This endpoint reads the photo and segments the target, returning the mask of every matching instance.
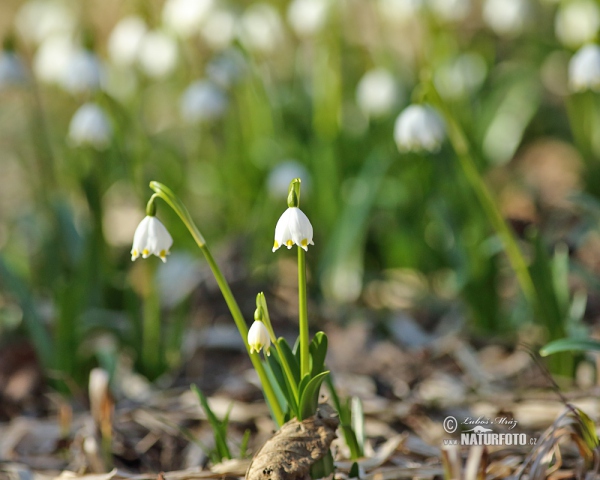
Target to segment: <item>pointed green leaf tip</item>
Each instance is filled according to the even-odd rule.
[[[287,203],[289,208],[295,207],[299,207],[300,196],[300,192],[301,178],[296,178],[291,181],[289,186],[288,193]]]

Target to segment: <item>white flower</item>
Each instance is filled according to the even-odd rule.
[[[429,0],[428,5],[440,20],[451,22],[464,20],[469,15],[472,6],[470,0]]]
[[[523,30],[528,20],[530,11],[530,6],[528,0],[486,0],[483,6],[483,18],[486,24],[498,35],[513,36],[519,35]]]
[[[271,53],[281,47],[281,44],[284,39],[284,32],[282,22],[278,12],[274,7],[269,4],[263,3],[254,3],[245,10],[239,24],[239,28],[238,35],[243,45],[249,50],[266,54]]]
[[[69,92],[73,94],[88,92],[99,90],[104,82],[104,70],[102,65],[96,54],[88,50],[80,49],[73,54],[64,71],[62,81],[62,86]]]
[[[289,250],[295,244],[307,251],[308,244],[314,245],[312,238],[313,236],[313,228],[307,216],[297,207],[289,207],[281,216],[277,223],[275,230],[275,237],[273,251],[274,252],[283,245],[287,246]]]
[[[267,329],[264,324],[260,321],[254,321],[254,322],[249,330],[247,340],[250,347],[250,353],[259,353],[262,348],[264,348],[267,355],[269,355],[270,344],[271,344],[269,333]]]
[[[574,91],[583,91],[588,89],[595,90],[600,90],[600,46],[594,44],[590,44],[582,47],[579,51],[574,54],[569,63],[568,74],[570,90]]]
[[[435,109],[427,105],[420,105],[414,104],[403,110],[396,120],[394,130],[394,138],[400,151],[426,150],[431,152],[439,150],[441,144],[445,138],[445,124]]]
[[[327,19],[329,4],[329,0],[293,0],[289,5],[287,12],[287,19],[291,26],[298,36],[305,37],[309,37],[319,32],[323,27]]]
[[[586,0],[578,0],[570,2],[564,2],[558,11],[555,18],[555,32],[558,39],[565,45],[576,48],[588,42],[593,41],[600,26],[600,9],[594,1]]]
[[[185,121],[190,123],[211,121],[222,117],[227,108],[228,100],[224,92],[216,85],[210,81],[206,80],[200,80],[193,83],[186,89],[181,98],[180,107],[181,114]]]
[[[359,81],[356,92],[356,101],[361,110],[369,117],[381,117],[386,115],[396,106],[399,101],[399,90],[396,82],[393,76],[388,70],[381,68],[377,68],[366,73]]]
[[[65,72],[76,50],[76,49],[69,35],[64,35],[54,35],[44,40],[36,52],[33,59],[33,69],[38,78],[44,82],[61,84],[64,78]]]
[[[182,37],[186,38],[198,32],[200,26],[207,16],[213,5],[213,0],[167,0],[164,6],[162,14],[164,24],[178,35]]]
[[[154,216],[146,216],[139,224],[135,232],[131,254],[132,261],[136,260],[140,255],[144,258],[147,258],[153,254],[157,256],[164,262],[166,262],[166,258],[172,245],[173,241],[171,236],[163,224]]]
[[[207,18],[203,22],[200,27],[200,33],[203,39],[215,50],[222,50],[231,44],[235,37],[236,17],[232,11],[224,8],[213,8],[208,14]]]
[[[114,28],[111,33],[108,40],[108,53],[110,58],[116,65],[123,66],[129,66],[134,64],[138,55],[144,37],[147,31],[147,27],[143,19],[137,16],[127,16],[120,20]]]
[[[437,89],[441,96],[448,99],[455,99],[460,98],[478,89],[485,79],[487,72],[487,67],[485,61],[482,56],[476,53],[463,53],[457,57],[441,64],[436,70],[434,76],[434,82]]]
[[[60,2],[43,0],[33,0],[35,1],[22,2],[23,6],[18,10],[15,20],[16,26],[21,37],[32,43],[39,43],[52,36],[58,34],[71,34],[74,30],[77,24],[73,10],[64,5]]]
[[[25,68],[19,56],[11,51],[4,51],[0,58],[0,89],[9,86],[18,86],[24,84],[27,80],[27,76]]]
[[[69,137],[72,143],[76,146],[89,145],[101,150],[109,145],[112,131],[109,120],[104,111],[97,105],[93,103],[86,103],[78,109],[72,118],[69,127]]]
[[[138,60],[144,72],[149,76],[155,78],[163,77],[171,73],[177,64],[178,54],[178,47],[174,38],[164,32],[158,31],[151,31],[144,36],[140,47]]]

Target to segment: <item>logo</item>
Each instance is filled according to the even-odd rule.
[[[460,429],[460,439],[455,438],[442,440],[444,445],[451,445],[472,446],[476,445],[495,446],[513,446],[536,445],[537,438],[529,437],[523,433],[510,432],[516,427],[518,422],[514,419],[507,417],[498,417],[491,419],[481,416],[476,418],[467,417],[459,423],[456,417],[448,416],[443,420],[443,427],[446,432],[450,434],[454,434]]]

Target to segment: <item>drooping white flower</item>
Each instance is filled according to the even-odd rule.
[[[243,15],[240,20],[238,33],[240,40],[244,46],[250,50],[266,54],[271,53],[280,48],[282,42],[284,38],[284,32],[281,18],[277,10],[269,4],[263,3],[254,3],[244,11]]]
[[[193,83],[186,89],[181,98],[180,107],[181,114],[184,120],[189,123],[200,122],[215,120],[223,116],[228,106],[228,100],[225,92],[211,81],[205,80],[200,80]]]
[[[485,79],[487,72],[487,67],[485,61],[481,55],[477,53],[463,53],[457,57],[441,64],[436,70],[434,76],[434,82],[437,89],[441,96],[448,99],[454,99],[462,97],[478,89]]]
[[[157,256],[164,262],[166,262],[166,258],[172,245],[173,241],[171,236],[163,224],[154,216],[147,215],[140,223],[135,231],[131,254],[134,262],[141,254],[142,258],[147,258],[152,254]]]
[[[394,130],[394,138],[400,151],[416,151],[423,150],[432,152],[439,150],[441,144],[445,138],[446,133],[444,121],[440,116],[435,109],[430,106],[413,104],[402,111],[396,120]]]
[[[313,228],[307,216],[297,207],[289,207],[281,216],[276,225],[274,245],[272,251],[274,252],[284,244],[290,250],[294,244],[302,248],[306,251],[308,250],[308,245],[314,245],[313,240]]]
[[[584,46],[574,54],[569,63],[568,74],[569,84],[571,91],[583,91],[588,89],[595,90],[600,90],[600,46],[593,44],[589,44]]]
[[[104,82],[105,75],[104,68],[96,54],[91,51],[84,49],[80,49],[74,52],[66,66],[61,83],[64,89],[73,94],[92,92],[101,88]]]
[[[369,117],[382,117],[389,113],[398,104],[400,95],[399,89],[396,81],[394,77],[388,70],[381,68],[368,71],[361,79],[358,84],[356,92],[356,101],[361,110]]]
[[[97,149],[102,149],[107,147],[110,142],[112,131],[109,119],[103,110],[97,105],[93,103],[86,103],[79,108],[75,113],[70,122],[68,135],[71,142],[76,146],[91,146]]]
[[[435,15],[442,21],[453,22],[464,20],[469,14],[472,7],[471,0],[428,0],[428,5]]]
[[[147,31],[147,26],[143,19],[137,16],[128,16],[121,19],[114,28],[111,33],[108,40],[108,53],[112,62],[119,66],[130,66],[134,64],[138,56],[142,43],[144,37]]]
[[[270,354],[269,351],[271,343],[269,333],[263,322],[259,321],[254,321],[248,332],[247,340],[250,347],[250,352],[251,354],[255,352],[258,353],[264,348],[267,356]]]
[[[289,5],[287,12],[287,19],[292,28],[299,37],[309,37],[316,34],[324,27],[327,17],[329,5],[329,0],[293,0]]]
[[[0,55],[0,90],[6,87],[23,85],[27,80],[27,74],[24,66],[19,56],[12,51],[5,51]]]
[[[70,9],[61,2],[44,0],[34,0],[32,1],[22,2],[23,6],[18,10],[15,20],[16,27],[21,37],[27,41],[33,43],[38,44],[50,37],[59,34],[71,34],[74,30],[77,24],[73,10]]]
[[[558,39],[561,43],[570,47],[576,48],[588,42],[593,41],[600,27],[600,7],[592,0],[574,0],[576,1],[563,2],[556,15],[555,20],[555,32]]]
[[[246,72],[247,68],[246,60],[237,48],[229,48],[223,51],[209,62],[206,67],[206,73],[209,78],[223,89],[227,89],[238,83]]]
[[[485,22],[496,34],[506,36],[513,37],[519,35],[523,30],[529,18],[530,12],[529,0],[486,0],[483,6],[483,18]]]
[[[164,6],[162,14],[164,24],[171,30],[181,37],[186,38],[199,31],[200,26],[207,16],[213,5],[213,0],[167,0]]]
[[[139,51],[138,60],[143,71],[149,76],[155,78],[159,78],[164,77],[173,71],[177,63],[178,55],[178,47],[174,38],[166,33],[159,31],[149,31],[143,38]]]
[[[33,59],[33,70],[36,75],[42,82],[62,84],[67,69],[74,55],[77,50],[70,36],[68,35],[55,35],[44,40],[36,52]]]
[[[231,44],[235,37],[236,23],[236,16],[230,9],[222,8],[213,8],[200,26],[200,33],[203,39],[215,50],[222,50]]]

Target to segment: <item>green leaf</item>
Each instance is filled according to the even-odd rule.
[[[553,341],[549,343],[540,349],[540,355],[546,356],[561,352],[572,351],[600,351],[600,341],[588,339],[582,339],[566,338]]]
[[[289,383],[289,380],[286,375],[280,360],[279,355],[276,349],[271,349],[271,354],[266,357],[267,363],[275,378],[280,390],[285,398],[288,406],[296,417],[298,413],[298,402]]]
[[[308,381],[306,385],[302,390],[299,407],[301,417],[300,420],[307,418],[315,414],[318,403],[318,397],[321,384],[329,372],[330,371],[325,371]],[[309,376],[304,376],[303,381]]]
[[[219,462],[223,459],[231,459],[232,457],[226,441],[226,435],[222,429],[222,422],[218,420],[214,413],[212,411],[205,396],[196,385],[192,385],[191,388],[196,394],[212,428],[215,439],[215,443],[219,457],[220,457]]]
[[[247,449],[249,441],[251,434],[251,430],[247,428],[244,432],[241,443],[240,448],[240,458],[243,459],[247,456]]]
[[[351,467],[348,476],[350,478],[359,478],[359,466],[357,462],[354,462]]]
[[[325,358],[327,353],[328,341],[326,334],[323,332],[317,332],[312,340],[309,348],[312,361],[311,372],[311,377],[315,377],[319,374],[325,371]]]
[[[277,343],[281,352],[285,357],[292,371],[294,378],[295,383],[297,386],[300,382],[300,367],[298,362],[291,348],[287,342],[282,336],[277,341]]]
[[[351,397],[351,406],[352,428],[356,438],[359,451],[359,456],[363,456],[364,452],[364,447],[366,439],[365,431],[364,414],[363,408],[361,400],[357,397]]]
[[[587,414],[577,407],[573,407],[580,423],[582,436],[586,444],[591,451],[593,451],[597,448],[600,443],[596,431],[595,424]]]

